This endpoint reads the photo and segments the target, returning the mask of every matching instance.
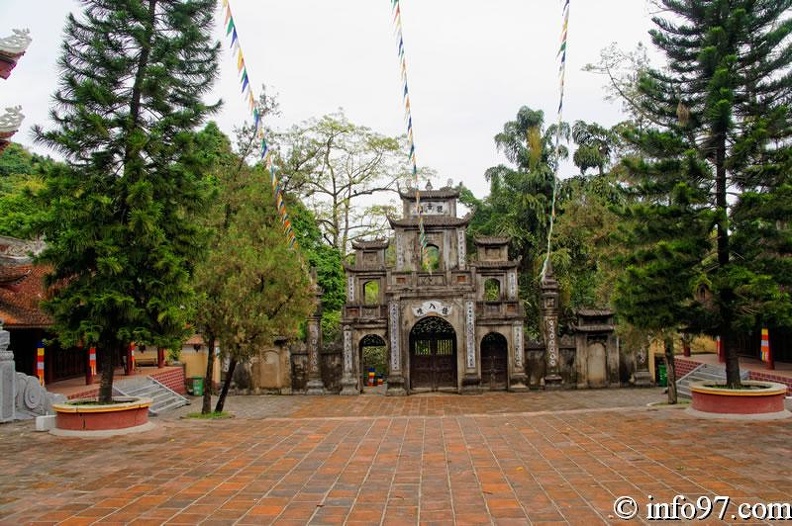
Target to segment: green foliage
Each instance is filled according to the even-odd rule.
[[[639,326],[655,330],[683,327],[720,336],[727,354],[728,385],[739,386],[739,366],[731,340],[734,332],[753,329],[762,321],[788,325],[792,319],[785,260],[788,256],[788,206],[781,202],[788,194],[790,119],[792,40],[791,0],[768,2],[718,0],[684,3],[673,0],[658,1],[673,18],[654,18],[657,28],[651,32],[654,44],[667,55],[668,69],[645,68],[638,77],[634,102],[640,114],[649,117],[654,126],[626,129],[625,138],[633,144],[638,154],[625,162],[637,197],[636,205],[625,213],[633,225],[626,241],[636,250],[618,287],[621,314]],[[693,299],[693,291],[704,285],[704,293]],[[778,216],[774,206],[780,205],[787,215]]]
[[[299,258],[299,254],[288,246],[272,198],[262,199],[262,195],[271,196],[270,175],[261,166],[250,167],[231,152],[229,142],[214,128],[205,140],[216,148],[211,152],[216,184],[216,199],[207,220],[213,234],[209,255],[199,263],[196,272],[196,288],[203,292],[197,315],[198,326],[204,334],[218,339],[223,352],[238,361],[246,360],[261,348],[271,345],[277,336],[294,336],[300,324],[311,311],[313,298],[307,272]]]
[[[214,0],[162,0],[155,2],[85,0],[81,17],[69,15],[60,61],[60,79],[52,115],[58,127],[48,132],[36,127],[38,140],[64,154],[67,165],[54,165],[48,172],[43,198],[51,204],[40,230],[49,244],[40,259],[54,268],[47,283],[56,285],[53,296],[43,304],[53,317],[60,340],[67,345],[80,341],[97,345],[102,353],[102,379],[100,398],[112,398],[112,359],[132,341],[170,348],[179,346],[195,303],[191,280],[194,262],[202,258],[208,236],[196,220],[210,197],[204,159],[193,130],[215,109],[201,101],[216,77],[218,45],[210,43]]]
[[[309,266],[316,274],[317,282],[322,291],[321,301],[324,314],[339,312],[346,300],[345,275],[343,265],[342,254],[338,249],[323,242],[322,234],[312,213],[301,202],[291,199],[287,199],[287,206],[296,234],[300,248]]]
[[[352,124],[341,112],[310,120],[274,137],[276,151],[275,162],[286,193],[301,199],[311,211],[326,243],[345,254],[351,242],[357,239],[381,235],[387,220],[377,207],[364,207],[360,204],[370,200],[372,196],[379,196],[396,190],[397,181],[407,178],[403,138],[383,136],[366,127]]]
[[[0,155],[0,235],[6,235],[26,239],[34,235],[35,224],[42,215],[47,204],[37,199],[36,194],[44,187],[44,181],[42,175],[55,163],[51,159],[30,153],[22,146],[12,142]]]
[[[621,269],[610,264],[611,259],[620,252],[620,245],[612,241],[611,235],[618,227],[618,219],[612,208],[625,204],[627,198],[615,175],[607,173],[593,176],[579,176],[567,179],[561,185],[558,213],[555,225],[552,258],[554,273],[559,281],[562,297],[562,304],[570,318],[578,308],[602,308],[609,305],[613,282]]]
[[[520,295],[524,300],[529,321],[529,332],[537,332],[540,308],[540,294],[538,272],[546,244],[555,178],[554,165],[558,162],[556,150],[553,145],[556,135],[555,125],[544,130],[542,113],[523,106],[518,112],[515,120],[506,123],[502,132],[495,136],[496,145],[517,168],[501,165],[489,168],[484,175],[490,185],[490,195],[478,202],[473,196],[463,195],[463,204],[467,201],[476,206],[476,212],[468,228],[468,235],[471,240],[477,236],[504,235],[511,237],[511,257],[520,259]],[[562,159],[567,153],[567,148],[560,148],[557,153]],[[564,124],[562,128],[563,136],[568,135],[568,127]]]

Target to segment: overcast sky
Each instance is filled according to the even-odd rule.
[[[562,22],[560,0],[400,0],[418,165],[437,170],[436,187],[449,179],[463,182],[481,198],[487,193],[484,170],[504,161],[494,147],[493,137],[523,104],[544,111],[546,123],[555,122],[559,94],[557,53]],[[271,124],[278,129],[342,109],[352,122],[391,136],[406,133],[397,47],[390,0],[230,0],[255,95],[263,84],[278,95],[283,116]],[[585,64],[598,61],[600,51],[614,41],[624,50],[632,50],[640,40],[647,44],[651,24],[647,0],[571,0],[569,25],[564,118],[568,123],[580,119],[610,126],[621,120],[620,105],[604,101],[603,78],[581,71]],[[0,37],[10,36],[12,28],[30,28],[33,42],[10,78],[0,84],[0,108],[21,104],[26,118],[14,140],[31,147],[30,127],[37,123],[49,128],[48,111],[57,76],[56,65],[66,14],[80,8],[77,0],[0,0]],[[222,98],[225,106],[215,119],[227,133],[251,115],[241,97],[236,69],[222,27],[224,17],[218,0],[216,34],[225,47],[214,98]],[[50,154],[36,145],[35,151]]]

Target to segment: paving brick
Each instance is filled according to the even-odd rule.
[[[225,406],[237,417],[220,423],[179,418],[179,412],[156,418],[158,428],[148,433],[88,441],[36,433],[30,421],[0,425],[0,474],[0,524],[108,524],[300,525],[442,524],[465,525],[558,524],[590,526],[612,522],[614,497],[627,494],[645,506],[650,494],[657,503],[681,494],[693,501],[701,495],[730,495],[734,502],[788,502],[792,461],[789,453],[790,420],[759,422],[698,420],[677,409],[648,409],[645,404],[665,399],[659,389],[581,392],[486,393],[479,396],[421,395],[404,398],[365,395],[359,397],[231,396]]]

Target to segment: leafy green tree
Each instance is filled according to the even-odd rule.
[[[524,107],[520,108],[514,121],[507,122],[501,132],[495,136],[496,147],[510,160],[511,166],[500,165],[487,169],[485,176],[490,186],[490,195],[479,201],[468,231],[470,238],[480,235],[507,235],[511,237],[512,257],[520,257],[520,289],[529,317],[537,331],[540,308],[540,295],[538,275],[545,249],[551,211],[555,177],[555,164],[567,155],[567,147],[555,148],[556,124],[545,129],[543,112]],[[562,138],[567,139],[569,135],[568,125],[563,124],[561,131]],[[464,196],[463,202],[470,201],[472,196]]]
[[[55,163],[52,160],[30,152],[22,146],[16,143],[10,143],[0,156],[0,234],[25,239],[33,235],[33,226],[48,204],[36,200],[36,193],[41,190],[44,184],[42,174]]]
[[[62,153],[68,164],[54,167],[48,174],[46,197],[52,204],[41,229],[49,244],[40,259],[54,268],[47,283],[54,286],[52,297],[43,304],[53,317],[59,339],[67,344],[79,342],[100,347],[102,372],[99,402],[111,402],[114,362],[132,340],[169,348],[180,344],[191,316],[194,296],[191,280],[194,262],[202,258],[206,242],[205,230],[195,221],[208,199],[203,159],[193,131],[216,107],[202,102],[216,77],[219,45],[211,41],[215,0],[84,0],[82,16],[69,15],[59,64],[60,80],[52,116],[57,125],[53,130],[36,129],[38,140]]]
[[[604,175],[606,167],[610,165],[611,159],[618,141],[618,135],[611,130],[604,128],[596,123],[589,123],[579,120],[572,125],[571,136],[577,147],[573,155],[573,162],[580,170],[583,176],[589,168],[596,168],[600,176]]]
[[[271,345],[277,336],[295,336],[300,325],[313,309],[313,291],[307,271],[297,251],[288,246],[272,199],[262,199],[262,195],[271,194],[269,175],[261,166],[253,167],[239,163],[229,150],[218,163],[217,178],[218,191],[213,213],[208,217],[214,234],[209,254],[198,266],[196,273],[196,286],[201,292],[201,300],[197,313],[197,324],[211,345],[217,339],[229,361],[229,368],[214,412],[222,412],[236,365],[250,359],[259,349]],[[210,413],[210,397],[205,393],[202,413]],[[207,370],[207,379],[211,381],[212,353],[210,353],[210,364]]]
[[[590,176],[580,175],[562,181],[552,244],[553,270],[559,281],[566,315],[570,317],[580,308],[603,308],[609,305],[614,280],[621,268],[610,264],[614,257],[621,252],[619,244],[613,242],[612,235],[618,227],[619,219],[613,209],[624,204],[628,199],[615,174],[605,173]]]
[[[373,213],[377,206],[360,206],[374,197],[397,191],[397,183],[408,175],[404,158],[403,139],[383,136],[366,127],[351,123],[341,112],[312,120],[278,135],[275,139],[278,147],[275,162],[285,190],[302,200],[315,217],[326,243],[345,254],[353,240],[381,234],[385,227],[386,217]]]
[[[745,243],[734,245],[733,240],[757,227],[757,214],[772,217],[755,196],[764,192],[779,198],[788,179],[789,160],[792,45],[791,0],[701,0],[695,1],[657,0],[668,18],[654,17],[656,28],[651,33],[653,43],[667,56],[668,69],[645,68],[638,76],[635,105],[652,124],[625,134],[641,154],[626,161],[641,201],[633,210],[637,247],[645,247],[652,234],[659,242],[631,261],[621,285],[620,312],[638,326],[668,329],[683,327],[720,336],[726,355],[727,386],[740,387],[739,364],[733,337],[735,331],[755,328],[761,318],[771,317],[776,324],[786,322],[790,308],[789,289],[782,286],[786,279]],[[763,229],[767,239],[779,238],[768,229]]]

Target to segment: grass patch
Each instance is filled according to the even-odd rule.
[[[203,414],[199,412],[188,413],[185,418],[199,419],[210,420],[233,418],[233,415],[225,411],[220,412],[211,412],[207,414]]]

